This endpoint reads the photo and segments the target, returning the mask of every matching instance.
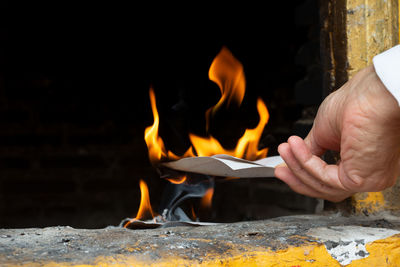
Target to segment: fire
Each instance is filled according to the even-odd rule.
[[[157,162],[159,162],[162,158],[166,156],[165,148],[164,143],[161,137],[158,136],[159,121],[159,117],[156,105],[156,100],[154,92],[152,88],[151,87],[149,92],[150,96],[151,105],[154,121],[152,126],[146,128],[145,131],[145,141],[147,145],[149,157],[152,163]]]
[[[258,151],[258,145],[265,126],[268,122],[269,118],[269,114],[266,106],[263,101],[259,98],[257,102],[257,108],[260,118],[258,125],[253,129],[246,129],[244,135],[240,138],[238,143],[236,147],[235,154],[234,156],[241,158],[245,158],[251,160],[263,158],[267,157],[268,147]]]
[[[221,97],[216,105],[207,110],[206,115],[206,128],[208,132],[210,117],[214,115],[217,110],[225,103],[229,106],[232,102],[236,102],[239,107],[245,95],[245,77],[243,68],[242,64],[238,61],[226,47],[223,47],[212,63],[209,70],[209,79],[214,82],[219,86],[221,93]]]
[[[257,109],[259,117],[258,125],[252,129],[247,129],[243,135],[238,141],[235,149],[229,150],[225,149],[216,138],[210,135],[206,137],[201,137],[193,134],[189,134],[191,145],[184,155],[179,156],[166,149],[163,140],[158,134],[160,118],[157,110],[155,93],[152,87],[149,92],[152,112],[154,121],[153,124],[145,129],[145,141],[147,145],[149,158],[153,165],[165,160],[177,160],[184,157],[207,156],[211,156],[217,154],[227,154],[233,156],[250,160],[254,160],[266,157],[268,150],[267,148],[259,150],[258,145],[265,126],[269,119],[269,115],[267,107],[261,99],[257,99]],[[246,81],[242,64],[238,61],[226,47],[223,47],[212,63],[209,70],[209,79],[217,84],[221,92],[221,96],[217,104],[210,108],[206,112],[206,127],[207,133],[209,128],[209,123],[213,115],[223,106],[228,107],[233,104],[240,106],[244,98]],[[148,217],[154,218],[154,213],[151,208],[147,186],[143,181],[140,181],[141,197],[141,203],[136,218],[127,223],[125,227],[129,225],[132,221],[138,220]],[[210,188],[203,197],[200,204],[201,207],[211,207],[214,190]],[[188,177],[184,176],[171,179],[167,179],[174,184],[180,184],[186,182]],[[192,209],[192,217],[196,218],[193,208]]]
[[[200,137],[193,134],[189,135],[191,142],[198,156],[211,156],[217,154],[226,154],[241,158],[252,160],[258,159],[266,157],[268,150],[267,148],[258,151],[258,144],[264,128],[267,123],[269,118],[269,114],[264,102],[258,98],[257,107],[260,118],[258,125],[253,129],[247,129],[244,134],[239,140],[235,149],[233,150],[228,150],[224,149],[217,139],[211,136],[207,137]]]
[[[159,162],[165,158],[174,160],[178,160],[180,157],[176,155],[172,152],[166,150],[164,143],[162,139],[158,134],[159,124],[159,120],[160,122],[158,111],[156,105],[156,99],[155,94],[153,88],[150,88],[149,92],[152,112],[154,121],[153,124],[145,129],[145,141],[148,148],[148,153],[150,161],[154,164]],[[182,157],[188,157],[195,156],[191,147],[185,153]]]
[[[269,118],[269,114],[266,106],[262,100],[258,99],[257,104],[257,108],[260,119],[258,125],[253,129],[247,129],[244,134],[239,140],[234,150],[227,150],[221,145],[219,141],[212,136],[202,137],[193,134],[189,134],[192,145],[182,156],[178,156],[172,152],[166,150],[162,138],[158,136],[159,118],[153,89],[150,89],[150,98],[154,119],[153,125],[145,129],[145,139],[149,152],[149,157],[152,163],[157,163],[164,159],[177,160],[184,157],[205,156],[211,156],[217,154],[226,154],[245,159],[252,160],[263,158],[267,156],[268,148],[258,150],[258,144],[264,128],[267,123]],[[209,70],[209,79],[215,82],[219,87],[221,91],[221,97],[217,104],[206,111],[207,127],[211,116],[226,102],[228,106],[234,102],[239,106],[243,99],[245,92],[245,77],[242,64],[238,61],[226,47],[223,47],[212,63]]]
[[[138,220],[142,220],[148,218],[154,218],[155,214],[152,209],[150,201],[149,193],[147,185],[143,180],[140,180],[140,184],[141,197],[139,209],[135,218],[127,222],[124,226],[125,228],[131,223],[134,221]]]
[[[170,183],[175,184],[181,184],[185,182],[187,178],[185,174],[184,176],[175,178],[167,178],[166,181],[167,179]]]
[[[212,204],[212,199],[214,191],[214,189],[213,188],[209,188],[206,192],[205,194],[202,198],[200,202],[200,207],[203,208],[211,208]]]
[[[191,212],[192,218],[195,222],[197,220],[197,216],[194,210],[194,208],[192,204],[191,207]]]

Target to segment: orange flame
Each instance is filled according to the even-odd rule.
[[[175,184],[181,184],[185,182],[187,178],[185,174],[183,177],[171,178],[166,178],[166,181],[167,179],[170,183]]]
[[[154,218],[155,214],[152,209],[150,201],[149,193],[147,185],[143,180],[140,180],[140,184],[141,198],[139,209],[135,218],[127,222],[124,226],[125,228],[134,221],[138,220],[142,220],[148,218]]]
[[[147,127],[145,130],[145,141],[148,147],[148,152],[151,163],[159,162],[163,157],[166,157],[166,150],[162,138],[158,136],[159,122],[159,117],[156,105],[156,100],[154,92],[151,87],[149,92],[150,96],[151,105],[154,121],[152,126]]]
[[[206,192],[205,194],[202,198],[200,202],[200,207],[203,208],[211,208],[212,204],[212,199],[214,191],[214,189],[213,188],[209,188]]]
[[[182,157],[176,155],[172,152],[166,150],[164,143],[162,139],[158,134],[159,126],[159,121],[160,121],[158,112],[156,104],[156,99],[155,94],[153,88],[150,88],[149,92],[152,112],[154,121],[153,124],[145,129],[145,135],[144,139],[148,148],[148,153],[150,161],[154,164],[160,162],[162,159],[167,158],[171,160],[177,160]],[[183,157],[191,157],[195,156],[191,148],[186,151]]]
[[[260,119],[258,125],[253,129],[247,129],[244,134],[239,140],[234,150],[228,150],[224,148],[219,141],[212,136],[204,137],[197,136],[193,134],[189,134],[192,145],[181,157],[166,149],[162,138],[158,136],[159,121],[159,117],[156,105],[156,101],[153,89],[151,87],[150,92],[150,100],[154,118],[154,122],[152,126],[146,128],[145,133],[145,140],[148,147],[149,157],[152,163],[157,163],[164,159],[177,160],[183,157],[206,156],[211,156],[217,154],[226,154],[245,159],[253,160],[266,157],[268,149],[258,150],[258,146],[263,130],[269,119],[269,114],[266,106],[262,100],[258,99],[257,104],[257,108]],[[226,47],[223,47],[210,66],[209,75],[210,80],[214,81],[220,87],[221,93],[221,97],[218,103],[213,107],[206,111],[207,118],[220,108],[226,101],[228,105],[233,101],[240,105],[243,99],[245,92],[245,78],[242,64],[238,61]]]
[[[245,158],[251,160],[259,159],[266,157],[269,148],[265,148],[261,150],[258,150],[258,145],[262,134],[265,127],[268,122],[269,118],[269,113],[267,108],[264,102],[259,98],[257,101],[257,108],[260,119],[258,125],[253,129],[246,129],[244,135],[240,138],[235,150],[235,156],[241,158]]]
[[[206,130],[208,131],[209,127],[210,117],[214,115],[217,110],[226,102],[228,106],[234,101],[239,107],[245,95],[245,77],[243,68],[242,64],[238,61],[226,47],[223,47],[219,53],[215,58],[212,63],[209,70],[209,79],[214,82],[219,86],[221,93],[221,97],[216,105],[212,107],[206,111]]]
[[[253,160],[262,158],[266,157],[268,150],[267,148],[258,151],[258,144],[264,128],[267,123],[269,119],[269,114],[267,108],[262,100],[258,98],[257,104],[257,108],[260,118],[258,125],[253,129],[246,129],[245,133],[239,140],[235,149],[233,150],[228,150],[224,149],[217,139],[211,136],[207,137],[200,137],[193,134],[189,135],[191,142],[198,156],[211,156],[217,154],[226,154],[240,158],[244,158],[249,160]]]
[[[197,220],[197,216],[194,210],[194,208],[192,204],[191,207],[191,212],[192,218],[195,222]]]
[[[154,120],[153,125],[145,128],[145,139],[148,149],[150,161],[154,164],[166,159],[171,160],[177,160],[184,157],[207,156],[211,156],[217,154],[226,154],[245,159],[252,160],[263,158],[267,156],[268,148],[258,150],[258,146],[263,130],[269,119],[268,109],[262,100],[258,99],[257,104],[257,108],[259,116],[259,124],[253,129],[247,129],[243,135],[238,141],[234,150],[228,150],[223,147],[218,140],[212,136],[204,137],[197,136],[193,134],[188,134],[192,145],[181,157],[166,149],[163,140],[158,134],[160,120],[156,105],[156,100],[154,92],[150,87],[150,99]],[[221,97],[216,105],[206,111],[206,127],[208,132],[209,122],[216,111],[226,104],[228,106],[235,102],[239,106],[244,98],[245,90],[245,77],[242,64],[238,61],[226,47],[223,47],[212,63],[209,70],[209,79],[213,81],[219,86],[221,93]],[[134,220],[143,218],[143,213],[149,213],[153,216],[148,195],[148,191],[145,183],[141,181],[142,200],[137,216]],[[210,208],[213,194],[213,189],[209,189],[201,201],[202,205]],[[186,181],[186,177],[168,180],[172,183],[182,183]],[[147,195],[147,201],[144,196]]]

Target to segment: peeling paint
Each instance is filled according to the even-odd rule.
[[[367,244],[380,239],[384,239],[397,234],[400,234],[400,231],[390,229],[365,227],[351,226],[336,226],[338,227],[320,228],[311,229],[307,234],[313,237],[317,238],[323,242],[329,254],[342,265],[348,265],[354,260],[365,258],[369,256],[370,254],[366,247]]]

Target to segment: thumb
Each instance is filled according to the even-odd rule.
[[[319,145],[318,140],[315,133],[315,130],[314,125],[312,128],[305,139],[304,140],[304,141],[310,150],[312,154],[317,156],[319,157],[323,155],[325,153],[326,149]]]

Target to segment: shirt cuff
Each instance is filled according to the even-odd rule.
[[[388,90],[395,98],[400,106],[400,45],[398,45],[382,53],[377,55],[373,58],[373,62],[377,75]]]

